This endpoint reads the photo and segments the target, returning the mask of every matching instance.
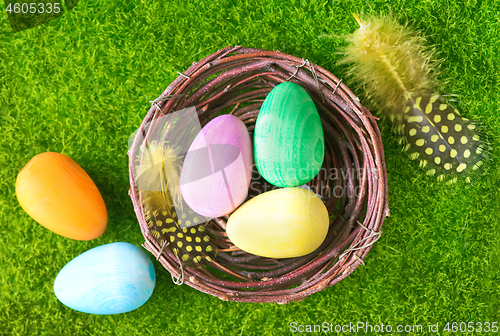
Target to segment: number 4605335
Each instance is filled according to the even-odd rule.
[[[495,333],[499,330],[498,326],[498,322],[467,322],[469,323],[463,322],[447,322],[443,330],[446,331],[455,333],[460,331],[461,333],[470,332],[474,332],[479,333],[484,332],[488,333],[491,332]]]
[[[18,14],[21,13],[25,14],[29,13],[33,14],[38,13],[40,14],[45,13],[59,13],[61,10],[60,3],[53,3],[55,4],[49,3],[9,3],[6,8],[6,12]]]

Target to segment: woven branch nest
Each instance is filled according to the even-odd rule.
[[[384,218],[389,215],[387,178],[381,136],[374,116],[359,103],[359,99],[336,77],[324,69],[306,60],[276,51],[270,51],[230,46],[217,52],[194,64],[169,85],[160,97],[156,100],[143,121],[138,133],[144,130],[145,125],[159,117],[195,105],[202,126],[222,112],[230,113],[240,118],[246,125],[252,138],[255,123],[261,104],[271,89],[282,82],[291,81],[300,84],[312,97],[320,114],[325,136],[325,161],[319,174],[307,185],[322,198],[330,214],[330,225],[326,239],[318,249],[306,256],[283,259],[272,259],[256,256],[237,249],[229,240],[225,232],[227,216],[213,219],[204,224],[218,248],[231,252],[218,253],[214,259],[228,271],[225,275],[211,269],[181,265],[180,259],[167,247],[163,246],[150,234],[137,188],[134,181],[132,165],[141,145],[141,138],[137,136],[129,152],[131,196],[139,223],[145,239],[144,247],[153,254],[175,279],[201,291],[225,300],[245,302],[271,302],[284,303],[301,300],[314,293],[329,287],[347,277],[361,264],[373,245],[380,237]],[[253,188],[270,189],[270,185],[262,179],[253,183]],[[256,196],[250,192],[248,197]]]

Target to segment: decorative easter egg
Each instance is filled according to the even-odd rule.
[[[57,298],[65,305],[72,309],[91,314],[117,314],[132,311],[143,305],[151,297],[155,284],[155,271],[151,260],[143,250],[133,244],[118,242],[100,246],[87,251],[72,260],[64,266],[57,276],[54,283],[54,291]]]
[[[285,258],[302,256],[312,252],[319,247],[326,237],[329,226],[329,217],[327,209],[319,197],[310,191],[302,188],[295,187],[279,189],[263,193],[249,200],[236,210],[229,218],[226,228],[227,235],[234,245],[247,252],[264,257],[275,258]]]
[[[250,184],[253,156],[250,137],[246,127],[240,119],[232,115],[227,114],[214,118],[202,129],[191,144],[184,160],[180,176],[180,185],[181,193],[185,201],[196,213],[208,217],[217,217],[228,214],[238,207],[246,198]]]
[[[22,208],[37,222],[48,229],[62,236],[77,240],[90,240],[101,236],[105,231],[107,224],[107,211],[101,195],[95,184],[86,172],[72,159],[60,153],[47,152],[37,155],[30,160],[17,176],[15,188],[17,198]]]
[[[278,85],[268,94],[260,110],[256,121],[254,137],[255,162],[259,172],[269,183],[281,187],[293,187],[307,183],[317,175],[323,163],[324,157],[324,136],[319,114],[313,101],[306,91],[300,85],[290,82],[286,82]]]

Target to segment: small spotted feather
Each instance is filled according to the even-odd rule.
[[[464,176],[466,181],[470,182],[483,172],[484,163],[488,161],[488,148],[478,131],[478,123],[462,118],[457,111],[438,94],[434,94],[436,87],[437,63],[433,58],[433,49],[425,45],[426,39],[406,25],[401,26],[390,16],[375,16],[363,21],[354,15],[361,27],[348,38],[350,44],[344,49],[345,55],[341,63],[350,63],[349,74],[366,94],[370,108],[377,110],[396,123],[398,130],[403,133],[401,139],[405,144],[403,150],[409,153],[411,159],[419,160],[420,166],[426,169],[427,174],[437,176],[438,180],[445,180],[450,183],[457,181],[457,176]]]
[[[204,225],[199,225],[185,228],[181,228],[182,218],[187,221],[190,216],[195,218],[196,214],[190,210],[190,214],[183,213],[178,215],[172,205],[170,196],[166,190],[167,195],[162,195],[162,192],[152,192],[142,191],[145,216],[151,234],[157,241],[159,245],[169,249],[181,259],[185,263],[192,262],[197,265],[203,261],[211,261],[212,257],[215,252],[215,247],[211,242],[210,236],[207,233]]]
[[[205,261],[210,262],[215,251],[215,247],[211,242],[203,225],[192,226],[202,220],[191,210],[186,210],[187,207],[182,206],[183,202],[179,186],[179,174],[181,167],[180,151],[177,147],[168,145],[165,141],[150,141],[137,158],[136,169],[137,179],[146,220],[151,234],[163,249],[170,249],[182,262],[198,264]],[[176,210],[185,211],[177,215]],[[173,190],[173,198],[169,190]]]

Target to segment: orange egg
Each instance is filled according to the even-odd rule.
[[[30,160],[17,176],[16,185],[16,196],[22,208],[37,222],[48,229],[62,236],[77,240],[90,240],[101,236],[105,231],[107,224],[107,211],[101,195],[95,184],[86,172],[72,159],[60,153],[47,152],[37,155]]]

